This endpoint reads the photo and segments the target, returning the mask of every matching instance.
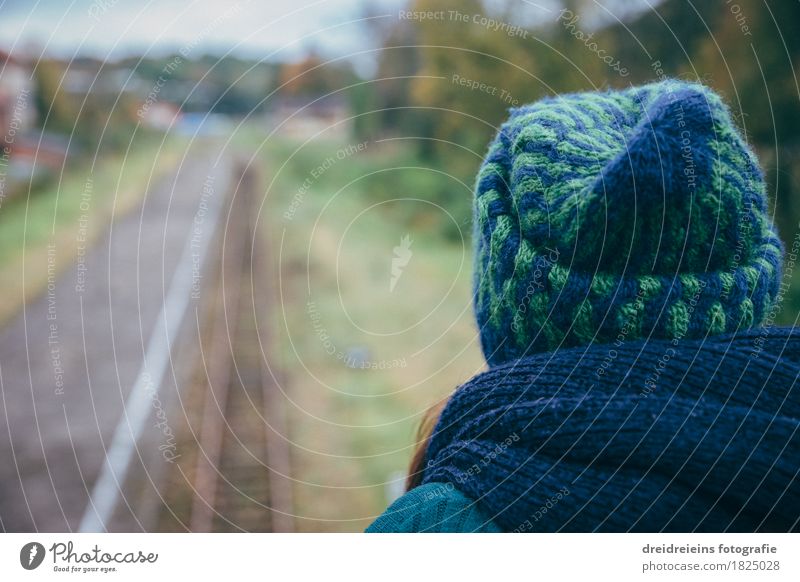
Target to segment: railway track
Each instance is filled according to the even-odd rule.
[[[191,489],[191,507],[187,527],[193,531],[276,531],[285,532],[293,530],[289,453],[282,398],[264,359],[270,340],[266,324],[270,301],[269,285],[266,276],[264,243],[255,230],[255,214],[258,179],[254,169],[241,165],[235,174],[239,178],[232,193],[229,214],[220,235],[222,249],[219,272],[210,313],[211,324],[205,340],[201,340],[200,380],[193,389],[205,390],[198,430],[194,430],[196,451],[193,470],[186,471],[185,477]]]

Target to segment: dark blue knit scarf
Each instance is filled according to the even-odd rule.
[[[800,529],[800,388],[800,333],[774,328],[698,340],[639,341],[560,350],[530,357],[496,367],[458,388],[443,412],[428,448],[423,483],[448,483],[473,499],[505,531],[787,531]]]

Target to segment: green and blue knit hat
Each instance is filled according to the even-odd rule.
[[[783,249],[767,211],[764,179],[755,156],[740,135],[720,97],[704,85],[669,80],[624,90],[561,95],[514,109],[492,143],[478,175],[475,200],[475,309],[485,356],[490,366],[555,348],[646,338],[695,338],[762,325],[775,301],[779,290]]]

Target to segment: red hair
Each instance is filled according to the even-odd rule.
[[[417,433],[417,445],[411,459],[408,474],[406,481],[406,492],[420,485],[421,485],[424,474],[426,453],[435,427],[438,421],[442,411],[447,403],[448,399],[443,399],[429,408],[423,415]]]

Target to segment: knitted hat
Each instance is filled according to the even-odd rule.
[[[478,174],[475,201],[475,309],[485,356],[490,366],[555,348],[645,338],[697,338],[763,324],[778,295],[783,248],[766,210],[765,181],[755,156],[740,135],[720,97],[704,85],[668,80],[626,90],[562,95],[514,109],[493,142]]]

